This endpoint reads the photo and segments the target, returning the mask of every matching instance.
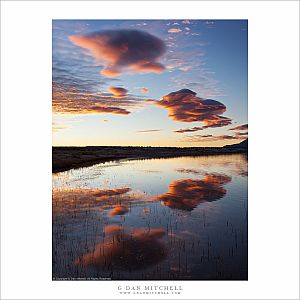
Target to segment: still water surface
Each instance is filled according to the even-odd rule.
[[[247,250],[247,155],[223,155],[221,156],[183,157],[162,159],[128,160],[98,164],[90,167],[53,174],[53,280],[67,279],[162,280],[247,280],[248,255]]]

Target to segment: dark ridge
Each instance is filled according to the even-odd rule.
[[[223,148],[228,149],[246,149],[248,152],[248,139],[245,140],[237,144],[229,145],[224,146]]]

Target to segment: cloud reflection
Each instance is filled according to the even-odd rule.
[[[119,269],[129,271],[140,270],[156,264],[158,263],[166,257],[167,251],[163,244],[159,240],[165,235],[165,231],[162,229],[153,229],[149,230],[141,228],[130,230],[117,225],[109,225],[104,228],[104,232],[109,235],[107,236],[104,241],[95,246],[95,250],[81,257],[75,261],[75,265],[90,266],[102,269]]]
[[[120,205],[119,205],[115,207],[110,211],[109,215],[112,217],[118,215],[122,215],[126,214],[129,210],[126,206]]]
[[[225,196],[226,190],[223,186],[231,181],[231,177],[225,175],[213,174],[208,174],[201,180],[186,179],[173,181],[169,186],[169,191],[166,193],[158,196],[158,200],[164,205],[173,208],[190,211],[197,207],[201,203],[214,201],[220,199]]]
[[[130,191],[132,189],[130,188],[126,187],[124,188],[106,189],[101,189],[95,192],[94,191],[94,196],[96,196],[98,198],[106,198],[110,196],[112,196],[121,195],[126,193]]]

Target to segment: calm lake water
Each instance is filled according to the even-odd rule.
[[[134,280],[247,280],[248,273],[247,190],[247,155],[223,155],[219,156],[185,157],[161,159],[129,160],[99,164],[89,167],[53,174],[53,279]]]

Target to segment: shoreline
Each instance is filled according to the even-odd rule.
[[[135,147],[105,146],[70,147],[52,147],[52,173],[56,173],[84,167],[88,167],[96,164],[125,159],[142,159],[165,158],[169,158],[189,156],[205,156],[216,155],[239,154],[248,154],[248,148],[240,147],[237,145],[232,147],[224,146],[226,147],[195,147],[187,148],[165,147]]]

